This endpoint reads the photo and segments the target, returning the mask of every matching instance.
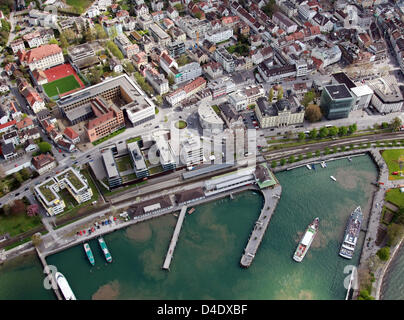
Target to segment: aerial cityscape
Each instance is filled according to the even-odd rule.
[[[0,300],[383,300],[404,300],[404,49],[404,0],[4,0],[0,0]],[[174,314],[180,310],[163,308],[156,314]],[[236,305],[229,312],[245,312]],[[194,311],[183,309],[186,318]]]

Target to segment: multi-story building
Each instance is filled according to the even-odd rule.
[[[103,27],[105,31],[109,37],[115,36],[123,34],[123,28],[122,24],[119,20],[115,19],[111,20],[109,20],[103,21]]]
[[[18,52],[18,57],[22,65],[28,66],[31,71],[36,69],[40,69],[44,70],[60,64],[64,63],[64,58],[62,50],[57,44],[47,44],[31,50],[27,52],[24,50]]]
[[[149,170],[146,164],[145,160],[139,147],[137,141],[130,143],[127,146],[132,164],[137,178],[142,178],[146,177],[150,175]]]
[[[206,39],[214,43],[217,43],[228,40],[229,39],[233,36],[233,29],[231,28],[227,28],[223,27],[216,30],[211,30],[206,33],[205,38]]]
[[[273,104],[269,104],[265,97],[260,97],[257,101],[257,107],[255,108],[255,112],[258,120],[260,124],[261,128],[280,127],[285,127],[291,125],[302,124],[304,120],[304,114],[305,112],[302,106],[293,107],[289,101],[285,99],[282,99]]]
[[[160,27],[155,23],[154,23],[149,26],[149,30],[152,36],[155,40],[155,41],[164,46],[168,44],[171,40],[170,36]]]
[[[114,41],[115,43],[122,52],[126,58],[130,59],[133,56],[139,52],[139,48],[137,44],[132,44],[126,36],[125,34],[122,34],[115,37]]]
[[[117,164],[116,164],[113,152],[111,149],[106,149],[102,151],[102,162],[104,166],[107,176],[108,185],[111,189],[112,188],[119,186],[122,184],[122,178],[117,168]]]
[[[58,193],[65,188],[75,200],[79,204],[89,201],[93,194],[91,187],[89,187],[87,179],[73,168],[68,168],[55,176],[34,187],[34,194],[38,200],[47,211],[48,215],[53,216],[63,212],[66,206],[63,199]]]
[[[68,57],[72,64],[74,64],[79,70],[84,69],[95,65],[100,63],[100,59],[99,58],[95,53],[94,49],[93,48],[90,44],[86,43],[75,46],[72,46],[67,48]]]
[[[272,15],[272,20],[275,24],[279,25],[280,28],[286,31],[287,34],[296,32],[297,28],[297,24],[295,23],[282,13],[278,11]]]
[[[224,122],[219,115],[215,112],[211,106],[203,103],[202,102],[198,108],[199,123],[200,121],[201,126],[204,130],[208,130],[213,133],[219,133],[223,131]]]
[[[373,95],[373,91],[369,86],[365,85],[349,88],[355,99],[355,101],[352,107],[352,111],[357,110],[362,110],[366,109],[369,105],[372,97]]]
[[[343,118],[347,118],[350,112],[355,101],[354,97],[350,92],[348,88],[345,84],[339,84],[335,85],[327,85],[323,87],[323,90],[321,95],[320,106],[325,117],[330,120]]]
[[[33,157],[31,162],[34,169],[41,175],[47,172],[56,167],[56,162],[54,157],[49,154],[40,154],[40,155]]]
[[[90,142],[96,141],[97,140],[112,133],[113,132],[125,127],[125,123],[123,113],[118,107],[112,104],[109,107],[106,103],[105,100],[100,97],[95,97],[90,103],[92,111],[96,118],[89,121],[86,127],[87,135]]]
[[[334,63],[338,62],[341,58],[342,53],[339,47],[334,45],[333,46],[320,48],[318,47],[312,49],[311,56],[322,61],[322,67],[324,68]]]
[[[295,64],[291,65],[288,65],[272,67],[272,61],[270,58],[269,60],[265,60],[261,63],[258,66],[258,70],[264,81],[270,83],[291,77],[296,77],[296,66]]]
[[[191,62],[187,64],[177,68],[178,69],[172,68],[171,67],[169,74],[174,76],[174,80],[176,84],[180,84],[189,81],[193,80],[198,77],[202,75],[202,69],[199,63],[195,62]]]
[[[203,77],[198,77],[198,78],[192,81],[181,88],[180,88],[173,92],[167,95],[166,99],[168,103],[172,106],[175,106],[185,99],[200,91],[206,87],[206,81]]]
[[[21,50],[21,51],[26,49],[25,48],[24,41],[22,39],[19,39],[15,40],[10,43],[10,47],[12,50],[14,54]]]
[[[173,151],[169,142],[164,136],[160,135],[153,135],[153,138],[156,143],[156,151],[158,151],[158,155],[160,163],[164,171],[173,170],[175,170],[177,162]]]
[[[33,87],[29,86],[25,88],[24,88],[21,93],[23,95],[31,109],[36,113],[40,112],[42,110],[46,109],[45,103],[41,97],[38,93]]]
[[[395,82],[388,78],[379,78],[370,81],[366,84],[374,91],[374,93],[371,100],[371,104],[381,113],[385,113],[398,112],[402,110],[404,101],[403,96],[400,89]]]
[[[222,76],[223,74],[223,69],[220,63],[214,61],[204,64],[202,67],[205,73],[212,79],[216,79]]]
[[[145,77],[146,79],[151,85],[155,90],[160,95],[167,93],[169,90],[169,85],[168,81],[164,76],[164,75],[154,72],[149,69],[148,68],[145,72]]]
[[[231,56],[225,48],[220,48],[216,50],[215,49],[213,56],[216,61],[221,64],[223,68],[226,72],[231,73],[235,70],[235,65],[233,57]]]
[[[155,105],[147,96],[136,83],[135,83],[125,74],[108,80],[65,96],[58,100],[57,104],[63,115],[73,124],[89,119],[93,116],[93,112],[91,106],[89,105],[90,101],[99,96],[110,104],[114,104],[114,101],[119,100],[121,103],[119,108],[126,111],[129,120],[135,125],[139,124],[154,118],[155,114]]]
[[[185,54],[185,43],[177,40],[178,41],[174,42],[168,43],[166,47],[167,47],[168,54],[172,57],[177,58],[183,54]]]

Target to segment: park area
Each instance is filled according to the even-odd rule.
[[[389,173],[389,180],[391,180],[404,179],[404,149],[395,149],[393,150],[385,150],[382,152],[382,156],[386,163],[388,167]],[[396,172],[399,174],[394,175],[391,173]]]

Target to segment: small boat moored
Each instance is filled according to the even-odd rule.
[[[330,177],[333,181],[337,181],[335,177],[334,176],[330,176]]]
[[[98,237],[98,241],[103,252],[106,260],[109,263],[113,262],[112,261],[112,257],[104,240],[101,236],[99,239]]]
[[[310,170],[313,168],[308,164],[306,164],[306,167]]]
[[[92,252],[90,247],[88,243],[84,243],[84,249],[88,259],[91,265],[94,266],[95,264],[95,260]]]
[[[191,208],[188,213],[188,214],[192,214],[195,210],[195,208]]]

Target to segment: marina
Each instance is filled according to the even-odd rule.
[[[306,168],[282,172],[276,175],[282,187],[282,194],[254,259],[254,266],[246,271],[234,262],[243,250],[250,231],[255,225],[257,217],[264,207],[264,198],[257,192],[233,193],[233,201],[229,197],[203,204],[193,204],[199,214],[187,215],[187,222],[181,229],[181,246],[176,247],[176,259],[170,262],[175,266],[167,273],[162,273],[161,268],[177,219],[171,214],[131,226],[103,236],[118,258],[112,265],[97,264],[97,268],[91,268],[86,259],[82,259],[83,251],[82,244],[47,257],[48,263],[56,266],[66,276],[78,299],[98,299],[108,289],[111,295],[103,296],[112,299],[177,299],[183,297],[190,299],[344,299],[347,294],[342,282],[347,275],[342,272],[346,264],[356,265],[359,257],[355,255],[352,260],[346,261],[338,256],[335,249],[340,246],[348,215],[352,208],[352,201],[363,208],[364,214],[368,209],[368,201],[374,187],[369,182],[376,180],[376,172],[370,157],[361,157],[349,164],[339,161],[328,164],[327,170],[317,170],[315,175],[310,174]],[[290,258],[300,239],[295,236],[313,217],[319,216],[322,222],[320,233],[313,242],[303,264],[297,264]],[[331,174],[345,184],[335,184],[332,195],[327,188]],[[101,250],[95,250],[95,260],[104,259]],[[318,279],[313,283],[311,275],[314,267]],[[97,244],[97,239],[88,241],[91,247]],[[209,287],[209,296],[199,289]],[[363,243],[362,235],[358,240],[358,249]],[[316,184],[316,195],[314,198],[312,184]],[[215,268],[205,268],[214,263]],[[0,289],[0,295],[7,287]]]

